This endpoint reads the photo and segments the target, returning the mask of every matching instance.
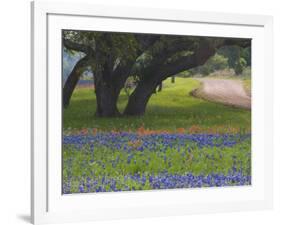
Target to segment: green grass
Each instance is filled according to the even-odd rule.
[[[251,95],[251,79],[244,79],[243,82],[244,88],[247,94],[250,95]]]
[[[94,90],[90,88],[79,88],[75,90],[69,106],[64,112],[63,119],[65,131],[63,149],[63,193],[99,192],[119,190],[125,191],[134,190],[143,190],[171,188],[182,188],[195,187],[186,182],[182,187],[182,180],[174,180],[178,175],[182,178],[188,174],[200,177],[212,174],[230,176],[237,171],[243,175],[236,181],[230,181],[223,186],[240,185],[240,181],[251,174],[251,139],[248,134],[246,140],[243,135],[221,135],[210,143],[205,135],[193,135],[193,139],[189,139],[179,131],[169,134],[162,132],[158,135],[147,135],[139,131],[126,133],[102,132],[113,130],[134,131],[143,126],[147,129],[154,130],[165,130],[174,131],[178,128],[184,128],[184,132],[188,133],[187,129],[193,126],[203,128],[203,134],[210,128],[222,126],[250,131],[251,123],[251,111],[230,107],[196,98],[190,95],[191,91],[199,87],[200,83],[194,79],[177,77],[175,83],[171,83],[170,78],[164,82],[162,91],[154,94],[149,101],[145,115],[140,117],[95,118],[96,104]],[[91,128],[98,128],[98,132],[83,136],[82,131],[75,135],[68,135],[66,128],[72,129]],[[118,109],[123,112],[129,97],[122,91],[118,101]],[[155,186],[156,178],[150,179],[158,176],[172,176],[169,181],[160,182],[162,186]],[[202,188],[209,185],[203,183]],[[211,185],[216,186],[215,181]],[[140,181],[134,178],[139,177]]]
[[[222,174],[226,175],[230,172],[236,172],[232,169],[234,168],[246,176],[250,176],[251,166],[250,157],[251,141],[249,137],[242,141],[238,136],[235,138],[228,138],[222,137],[213,143],[219,143],[233,141],[237,143],[232,147],[210,145],[202,147],[192,141],[185,139],[180,135],[176,136],[172,139],[162,136],[137,136],[141,146],[146,146],[142,151],[137,148],[130,148],[130,135],[117,136],[106,134],[106,138],[101,137],[105,134],[100,134],[89,142],[83,145],[71,144],[65,144],[63,150],[63,174],[64,186],[69,188],[70,193],[77,193],[81,184],[86,187],[89,182],[86,192],[95,192],[95,188],[99,186],[103,187],[104,191],[112,191],[110,186],[112,182],[106,183],[102,181],[104,179],[116,182],[116,188],[122,190],[148,190],[153,188],[147,178],[154,175],[168,174],[173,175],[186,175],[188,172],[195,176],[206,176],[210,174]],[[146,178],[145,184],[136,180],[128,179],[130,175],[138,175]],[[152,140],[155,145],[144,145],[144,143],[151,143]],[[94,185],[90,182],[96,181]],[[103,143],[106,139],[106,145]],[[239,182],[234,184],[238,185]]]
[[[94,90],[87,88],[80,88],[75,90],[68,108],[64,110],[63,117],[64,129],[71,128],[96,128],[104,130],[120,129],[121,130],[134,130],[143,125],[147,128],[152,129],[160,129],[173,130],[179,128],[187,128],[194,125],[202,127],[225,126],[237,128],[250,129],[251,123],[251,115],[250,111],[231,107],[209,102],[193,97],[189,94],[195,88],[199,87],[199,82],[190,78],[177,78],[175,83],[171,83],[170,79],[166,80],[163,85],[163,90],[153,95],[149,101],[145,115],[140,117],[99,118],[95,117],[96,105]],[[122,92],[118,101],[118,107],[121,112],[124,108],[128,99],[126,94]]]

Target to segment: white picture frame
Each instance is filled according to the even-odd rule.
[[[226,13],[192,12],[181,10],[171,10],[144,8],[103,6],[81,3],[51,2],[37,1],[32,3],[32,145],[31,156],[32,166],[32,191],[31,206],[32,220],[34,224],[125,218],[182,215],[193,213],[219,212],[245,210],[266,209],[272,208],[273,195],[273,90],[272,17],[268,16],[230,14]],[[59,30],[67,28],[118,31],[181,34],[187,34],[183,26],[187,26],[190,34],[202,35],[203,30],[207,36],[242,37],[252,38],[253,44],[252,124],[253,134],[252,152],[253,162],[253,184],[249,187],[238,187],[179,190],[151,191],[139,191],[135,193],[108,193],[96,195],[88,194],[63,196],[60,192],[61,159],[56,147],[60,147],[61,129],[60,120],[61,101],[60,96],[61,88],[60,77],[55,75],[59,73],[61,64],[60,59],[60,43],[58,39]]]

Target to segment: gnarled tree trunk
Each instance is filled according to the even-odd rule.
[[[95,81],[96,106],[96,116],[101,117],[110,117],[119,116],[120,113],[117,107],[117,103],[120,92],[124,85],[128,76],[130,65],[121,66],[116,69],[113,72],[111,68],[107,63],[101,67],[97,67],[95,73],[95,77],[94,81]]]
[[[120,92],[124,85],[135,62],[136,58],[144,52],[150,46],[157,41],[160,37],[159,35],[149,36],[140,34],[136,34],[136,38],[140,45],[140,49],[138,49],[137,53],[134,59],[127,61],[125,65],[121,65],[113,70],[114,64],[112,60],[111,55],[106,61],[105,68],[103,68],[102,77],[95,73],[95,90],[96,94],[97,108],[96,115],[101,117],[106,116],[116,116],[120,114],[117,108],[117,102]],[[83,71],[82,71],[84,58],[78,62],[69,76],[64,86],[63,91],[63,104],[65,109],[69,105],[70,99],[75,88]],[[85,53],[89,59],[89,61],[99,61],[93,59],[95,58],[99,59],[98,55],[99,53],[90,46],[84,45],[79,43],[73,42],[68,39],[63,39],[64,46],[65,48]]]
[[[156,91],[161,92],[162,91],[163,83],[161,81],[160,84],[158,86],[158,90]]]
[[[181,71],[195,67],[204,64],[208,58],[215,54],[215,49],[213,46],[209,46],[208,43],[202,43],[201,45],[194,54],[182,57],[171,63],[165,63],[165,58],[162,54],[162,61],[156,61],[146,68],[145,67],[144,75],[141,79],[137,86],[129,98],[129,100],[124,112],[124,115],[137,115],[139,116],[144,114],[146,109],[147,104],[152,94],[156,91],[157,85],[161,84],[162,81],[169,77],[173,76]],[[169,57],[168,53],[166,57]]]
[[[151,96],[155,91],[156,87],[160,83],[155,80],[143,80],[141,81],[140,81],[135,89],[130,96],[126,107],[124,113],[124,115],[135,116],[140,116],[144,114],[146,109],[147,104]]]
[[[101,117],[110,117],[119,116],[120,114],[117,107],[117,102],[120,91],[115,89],[114,86],[113,86],[101,81],[102,82],[97,82],[95,85],[96,101],[97,107],[96,112],[96,116]]]
[[[66,108],[69,106],[70,100],[71,97],[76,86],[78,82],[80,77],[84,71],[85,67],[86,66],[88,61],[88,57],[83,57],[85,58],[80,59],[74,67],[70,74],[69,75],[64,85],[63,90],[63,107]]]

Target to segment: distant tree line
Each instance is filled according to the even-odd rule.
[[[196,67],[186,71],[183,71],[176,75],[184,77],[189,77],[194,75],[198,75],[207,76],[213,73],[213,72],[228,69],[233,70],[234,74],[238,76],[242,75],[244,70],[251,67],[251,47],[242,48],[238,46],[225,46],[219,49],[218,49],[214,56],[210,57],[206,62],[204,65]]]

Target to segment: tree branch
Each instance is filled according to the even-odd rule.
[[[66,48],[71,50],[78,51],[82,52],[88,55],[89,54],[93,54],[94,52],[94,50],[89,46],[73,42],[67,39],[63,39],[63,43]]]
[[[229,38],[225,39],[225,40],[221,47],[226,46],[234,45],[238,46],[242,48],[250,47],[251,45],[251,40],[249,39],[232,38],[231,38]]]
[[[181,57],[175,61],[168,63],[155,65],[151,65],[149,69],[150,70],[153,68],[155,69],[152,71],[159,71],[158,76],[162,78],[160,79],[165,79],[168,77],[189,69],[203,65],[208,59],[216,53],[216,49],[224,46],[235,45],[243,48],[247,47],[251,45],[251,41],[247,39],[248,40],[242,39],[237,38],[235,39],[223,39],[216,43],[211,43],[207,41],[204,40],[200,41],[199,46],[198,48],[194,50],[194,54],[186,56]]]

